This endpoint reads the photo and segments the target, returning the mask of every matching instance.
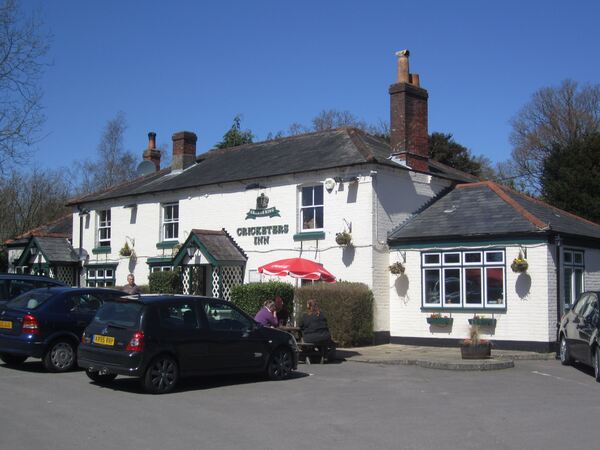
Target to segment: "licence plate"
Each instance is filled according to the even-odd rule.
[[[0,328],[3,329],[12,329],[12,321],[0,320]]]
[[[98,344],[110,346],[114,346],[115,340],[115,338],[110,336],[96,335],[94,335],[93,342],[96,344]]]

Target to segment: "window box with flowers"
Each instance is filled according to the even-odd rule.
[[[495,327],[496,325],[497,320],[495,318],[491,318],[482,316],[475,315],[473,318],[468,319],[469,324],[473,326]]]
[[[460,347],[461,349],[461,355],[462,359],[486,359],[491,357],[491,342],[481,339],[480,336],[478,326],[472,325],[469,332],[469,337],[462,342]]]
[[[343,231],[344,232],[336,233],[336,235],[335,240],[338,245],[343,246],[347,246],[351,245],[352,240],[352,236],[349,232]]]
[[[400,275],[404,273],[405,269],[404,265],[400,262],[396,262],[389,266],[389,272],[395,275]]]
[[[453,322],[453,318],[448,316],[443,316],[439,313],[434,313],[427,317],[427,323],[431,325],[441,326],[448,327],[446,326],[451,326]]]

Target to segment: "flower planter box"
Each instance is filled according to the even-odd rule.
[[[491,343],[486,342],[484,343],[480,343],[475,345],[471,344],[461,344],[461,353],[462,359],[486,359],[491,357]]]
[[[468,321],[470,325],[474,325],[488,327],[495,327],[496,325],[496,319],[490,318],[477,318],[475,319],[471,318],[473,319],[468,319]]]
[[[427,319],[427,323],[431,325],[442,326],[451,326],[453,322],[453,318],[449,317],[428,317]]]

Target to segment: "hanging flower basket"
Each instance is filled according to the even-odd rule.
[[[124,257],[130,257],[133,253],[134,252],[132,248],[131,249],[126,241],[124,245],[121,249],[120,248],[119,254]]]
[[[527,260],[523,259],[524,258],[516,257],[511,264],[511,269],[516,273],[522,273],[527,271],[528,269],[528,264]]]
[[[343,232],[337,233],[335,239],[337,244],[341,246],[348,246],[351,244],[352,238],[351,234],[347,232]]]
[[[389,266],[389,270],[391,274],[398,275],[402,274],[405,272],[405,268],[403,264],[400,262],[396,262]]]

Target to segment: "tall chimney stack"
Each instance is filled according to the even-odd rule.
[[[150,161],[155,165],[156,171],[160,170],[161,152],[156,149],[156,132],[148,132],[148,147],[143,152],[143,159]]]
[[[428,91],[420,87],[418,74],[410,74],[409,69],[409,57],[410,53],[407,49],[396,53],[398,60],[398,75],[397,82],[391,85],[389,89],[390,97],[390,136],[393,158],[399,160],[411,168],[420,171],[428,171],[429,150],[428,137]]]
[[[173,150],[173,154],[171,167],[173,171],[180,171],[186,169],[195,163],[196,157],[196,147],[197,137],[195,133],[187,131],[183,131],[172,134]]]

